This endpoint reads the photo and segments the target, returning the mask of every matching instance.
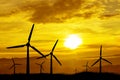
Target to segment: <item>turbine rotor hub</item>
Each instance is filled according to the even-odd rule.
[[[30,46],[30,45],[29,41],[26,45],[29,46]]]

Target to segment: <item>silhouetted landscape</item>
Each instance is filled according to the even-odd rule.
[[[0,80],[120,80],[120,23],[120,0],[8,0],[10,1],[4,0],[0,0],[0,45]]]
[[[16,71],[15,67],[16,69],[15,65],[20,65],[18,64],[16,64],[13,58],[12,57],[13,64],[10,68],[10,69],[14,67],[14,74],[10,75],[1,75],[1,79],[4,80],[9,80],[7,79],[14,80],[38,80],[42,79],[43,80],[50,80],[48,79],[53,80],[120,80],[120,75],[111,73],[102,73],[102,60],[103,60],[111,64],[112,64],[111,62],[103,58],[102,57],[102,44],[100,47],[100,55],[98,60],[91,65],[92,66],[93,66],[97,63],[100,62],[99,69],[99,73],[88,72],[87,70],[88,64],[87,62],[86,67],[86,72],[77,73],[73,74],[53,74],[53,59],[51,58],[55,58],[56,62],[57,61],[61,66],[62,64],[53,53],[56,46],[58,42],[58,41],[57,39],[50,53],[46,55],[44,55],[37,49],[33,46],[31,46],[30,42],[33,29],[34,29],[34,24],[33,24],[28,38],[28,42],[25,44],[15,46],[7,47],[7,49],[12,48],[20,48],[26,46],[27,46],[27,51],[26,66],[26,74],[16,74],[15,71]],[[29,47],[30,47],[41,55],[43,55],[35,59],[45,58],[50,55],[50,74],[43,73],[41,74],[31,74],[30,71],[30,60],[29,51]],[[39,64],[40,66],[40,73],[42,72],[43,66]]]
[[[30,74],[30,76],[28,76],[25,74],[20,74],[10,75],[6,74],[4,75],[0,75],[0,79],[5,80],[27,80],[25,79],[34,80],[51,80],[49,79],[56,80],[120,80],[120,75],[119,74],[107,73],[103,73],[100,75],[99,73],[89,72],[80,72],[82,73],[70,74],[52,74],[54,75],[46,74]]]

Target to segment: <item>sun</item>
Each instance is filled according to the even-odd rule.
[[[82,39],[77,35],[74,34],[70,35],[65,39],[64,46],[71,49],[75,49],[80,45],[82,44]]]

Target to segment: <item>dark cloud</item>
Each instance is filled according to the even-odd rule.
[[[26,16],[29,21],[36,23],[46,23],[57,22],[55,23],[63,22],[67,19],[69,19],[75,17],[81,17],[87,19],[91,18],[92,17],[98,17],[102,19],[110,17],[114,17],[115,15],[119,15],[119,2],[115,1],[113,2],[107,1],[109,2],[100,1],[80,0],[49,0],[39,0],[31,1],[33,0],[28,1],[28,0],[23,1],[11,0],[10,3],[3,3],[6,4],[2,6],[3,8],[6,7],[6,9],[0,9],[0,16],[8,16],[16,14],[16,13],[27,12],[26,15],[28,16]],[[114,12],[116,13],[112,13],[112,11]],[[115,5],[116,3],[118,4],[116,5]],[[112,5],[112,10],[111,8]],[[110,14],[111,13],[113,14]]]
[[[104,19],[114,17],[118,15],[120,15],[120,4],[119,0],[112,0],[114,1],[110,0],[105,0],[107,1],[103,0],[102,3],[103,4],[105,9],[104,14],[99,17],[102,19]]]
[[[120,57],[120,54],[116,54],[114,55],[111,56]]]
[[[120,14],[104,14],[103,16],[102,14],[99,18],[103,19],[107,19],[112,17],[116,17],[116,16],[120,15]]]
[[[114,14],[119,13],[120,8],[120,4],[119,0],[108,0],[106,1],[104,0],[102,1],[103,5],[106,5],[104,6],[106,10],[105,13],[106,14]]]
[[[7,1],[3,0],[1,0],[0,3],[0,17],[8,17],[15,14],[20,12],[19,5],[19,3],[20,5],[22,1],[12,0]]]
[[[60,22],[64,21],[63,19],[70,17],[71,17],[71,13],[72,14],[77,10],[80,8],[81,4],[85,3],[84,2],[84,0],[70,0],[72,1],[66,0],[57,0],[53,5],[49,5],[49,3],[43,3],[39,2],[41,3],[38,2],[39,4],[34,3],[26,5],[21,7],[21,9],[25,11],[27,10],[34,11],[32,15],[29,20],[33,22],[39,22],[37,23],[42,22],[44,23],[49,22]]]
[[[93,44],[89,45],[84,45],[84,47],[89,48],[96,48],[94,49],[99,48],[100,48],[100,45],[102,45],[104,49],[105,48],[120,48],[120,45],[114,45],[102,44],[98,45],[99,44]]]
[[[39,23],[42,22],[40,23],[54,22],[58,23],[59,22],[63,22],[67,19],[74,17],[92,18],[90,17],[94,16],[94,14],[98,14],[100,10],[99,11],[100,7],[100,6],[99,2],[96,1],[92,2],[94,1],[84,0],[70,0],[72,1],[66,0],[39,0],[41,1],[37,0],[33,1],[32,0],[30,1],[24,0],[26,1],[18,1],[20,2],[15,1],[11,1],[9,4],[8,6],[3,6],[3,7],[7,7],[8,10],[5,9],[5,12],[0,12],[0,15],[3,16],[13,15],[17,13],[23,12],[27,12],[27,19],[33,22]],[[11,6],[10,7],[9,5],[13,5]]]

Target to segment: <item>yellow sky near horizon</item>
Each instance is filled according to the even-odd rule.
[[[35,46],[38,49],[44,54],[45,54],[49,53],[53,46],[56,40],[59,39],[59,41],[57,45],[54,54],[61,60],[67,59],[65,60],[73,59],[77,59],[75,58],[86,60],[93,59],[97,59],[99,55],[99,49],[100,45],[103,45],[103,56],[106,58],[119,58],[120,56],[120,41],[120,9],[120,0],[70,0],[19,0],[21,1],[15,0],[11,0],[7,1],[5,0],[1,0],[0,3],[0,54],[0,58],[22,57],[26,57],[26,47],[17,49],[6,49],[6,47],[11,46],[22,44],[26,43],[33,23],[35,25],[31,40],[31,45]],[[64,44],[65,38],[72,34],[75,34],[82,38],[83,44],[78,47],[77,49],[73,50],[70,49],[65,47]],[[31,57],[35,56],[39,56],[39,54],[31,49]],[[70,57],[65,57],[68,56]]]

